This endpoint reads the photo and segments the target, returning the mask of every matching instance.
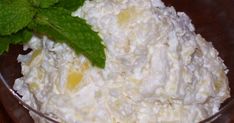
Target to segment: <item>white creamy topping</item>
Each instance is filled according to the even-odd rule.
[[[210,116],[218,111],[220,105],[229,95],[228,81],[226,75],[227,71],[222,59],[218,58],[218,53],[214,48],[211,43],[205,41],[201,36],[194,33],[194,28],[188,16],[182,12],[176,12],[173,7],[165,7],[163,3],[159,0],[87,0],[83,7],[74,12],[72,16],[79,16],[87,20],[88,23],[92,25],[94,30],[98,31],[103,40],[106,47],[106,55],[107,57],[105,69],[100,69],[92,66],[88,60],[81,55],[77,56],[66,44],[55,43],[46,38],[40,39],[34,36],[26,47],[33,49],[28,55],[19,55],[18,60],[21,64],[23,77],[19,78],[15,81],[14,89],[23,96],[22,99],[31,106],[40,111],[58,119],[59,121],[69,123],[144,123],[167,122],[192,123],[200,121]],[[46,122],[46,121],[30,112],[36,122]]]

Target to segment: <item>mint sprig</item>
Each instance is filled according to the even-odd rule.
[[[32,32],[29,31],[25,29],[23,30],[17,32],[17,33],[10,35],[4,36],[0,36],[0,54],[2,54],[4,52],[8,51],[9,45],[12,44],[22,44],[26,43],[30,40],[32,36]]]
[[[82,6],[84,4],[85,0],[61,0],[54,6],[59,7],[61,7],[68,10],[73,11],[75,11],[77,8],[78,7]]]
[[[47,34],[50,37],[54,37],[57,39],[54,41],[64,42],[74,49],[76,53],[81,53],[85,56],[91,61],[93,61],[94,66],[95,65],[103,68],[105,64],[101,61],[105,61],[104,48],[103,44],[101,43],[102,39],[98,36],[97,32],[95,32],[91,30],[91,26],[86,24],[85,20],[80,18],[70,16],[70,11],[68,11],[62,8],[53,7],[51,8],[45,9],[41,9],[38,13],[37,17],[33,20],[34,24],[30,25],[30,29],[31,28],[36,32]],[[56,36],[59,35],[58,37]]]
[[[27,26],[28,24],[32,19],[35,14],[35,10],[27,0],[13,0],[5,1],[7,0],[3,0],[1,1],[0,2],[0,35],[4,36],[7,35],[11,35],[9,34],[15,33]]]
[[[104,46],[102,43],[102,41],[97,32],[93,31],[90,25],[83,19],[76,17],[71,16],[71,12],[82,6],[85,0],[7,0],[0,0],[0,54],[8,50],[9,44],[20,44],[25,43],[32,37],[32,33],[39,35],[46,35],[50,38],[56,40],[54,41],[65,43],[69,46],[78,54],[82,54],[88,58],[91,62],[94,65],[101,68],[104,68],[106,59],[104,50]]]
[[[48,8],[56,3],[60,2],[58,1],[60,0],[30,0],[31,4],[33,4],[34,7],[47,8]]]

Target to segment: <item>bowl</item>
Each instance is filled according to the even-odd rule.
[[[234,2],[231,0],[218,0],[214,1],[210,0],[163,0],[167,6],[174,6],[177,11],[182,11],[188,14],[196,28],[196,33],[200,33],[207,41],[211,41],[216,49],[220,52],[220,56],[224,61],[225,65],[228,67],[229,71],[228,75],[230,88],[231,88],[231,97],[222,104],[219,112],[201,122],[227,123],[234,122],[234,82],[234,32]],[[34,122],[30,116],[29,111],[34,112],[47,120],[53,122],[57,121],[42,113],[35,110],[26,104],[22,101],[20,96],[12,89],[15,79],[21,77],[20,70],[21,72],[20,64],[16,61],[18,54],[25,54],[30,51],[23,51],[22,46],[18,45],[13,45],[9,47],[9,52],[4,54],[0,58],[0,82],[0,100],[2,105],[6,111],[12,121],[16,123],[30,123]]]

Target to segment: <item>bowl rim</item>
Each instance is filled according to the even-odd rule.
[[[4,78],[1,72],[0,73],[0,81],[2,81],[4,85],[11,94],[12,95],[17,99],[19,104],[20,104],[26,109],[29,111],[32,111],[39,116],[51,122],[56,123],[60,123],[60,122],[56,120],[51,117],[47,116],[43,113],[33,108],[29,105],[24,102],[16,91],[9,86],[7,82]],[[233,97],[230,97],[227,99],[231,99],[227,104],[220,108],[219,111],[205,119],[199,122],[200,123],[206,123],[211,122],[215,120],[221,116],[222,116],[222,112],[223,113],[227,110],[233,105],[234,105],[234,99],[231,98]]]
[[[39,116],[45,118],[45,119],[54,123],[61,123],[56,120],[48,116],[47,116],[41,112],[36,110],[36,109],[33,108],[22,100],[18,93],[8,85],[7,81],[5,80],[1,72],[0,73],[0,79],[4,85],[11,94],[12,95],[17,99],[19,104],[20,104],[26,109],[29,111],[32,111]]]

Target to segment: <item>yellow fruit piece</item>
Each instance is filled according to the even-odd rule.
[[[218,93],[219,92],[222,86],[222,81],[216,81],[214,84],[215,89]]]
[[[36,49],[38,50],[34,50],[33,54],[32,52],[31,61],[30,59],[29,64],[31,64],[34,60],[35,58],[41,54],[42,50],[40,49]]]
[[[80,69],[78,70],[71,69],[68,74],[66,86],[67,89],[72,91],[73,90],[77,87],[82,80],[83,78],[83,76],[86,70],[89,68],[90,64],[88,61],[85,61],[80,67]]]
[[[39,85],[35,82],[33,82],[29,84],[29,87],[30,91],[34,91],[39,88]]]
[[[128,8],[123,10],[117,15],[118,21],[119,24],[122,25],[127,24],[130,20],[135,18],[137,14],[136,9],[135,11],[135,7],[130,7]]]
[[[68,75],[68,78],[67,85],[66,85],[69,90],[74,90],[83,78],[83,74],[81,72],[77,71],[70,71]]]
[[[89,67],[89,62],[87,61],[85,62],[84,62],[81,68],[82,71],[84,71],[88,69]]]

